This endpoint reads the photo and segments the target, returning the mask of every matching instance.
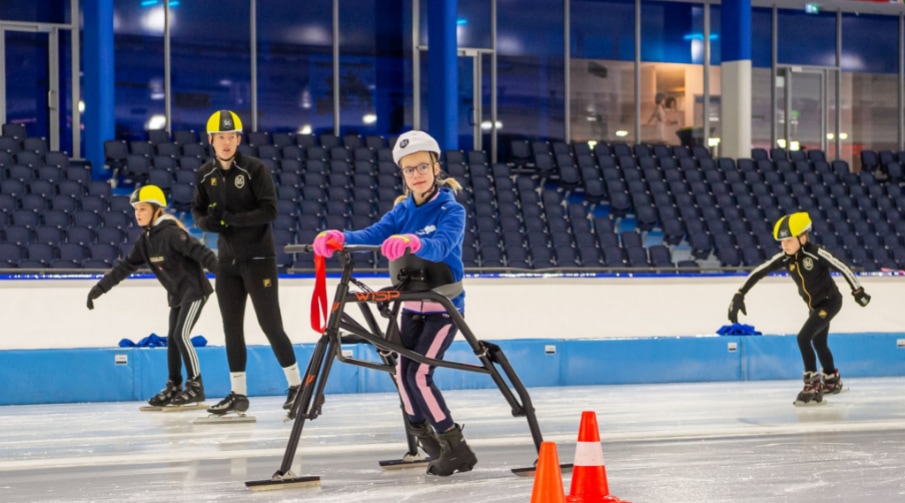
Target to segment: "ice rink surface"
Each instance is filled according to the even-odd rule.
[[[446,392],[447,401],[479,460],[475,471],[446,478],[428,477],[420,470],[383,471],[376,462],[400,457],[406,451],[397,398],[393,394],[328,395],[321,418],[306,423],[293,467],[294,474],[321,476],[321,487],[254,492],[244,487],[247,480],[267,480],[279,467],[292,423],[283,421],[282,397],[252,397],[250,411],[257,423],[197,425],[190,421],[206,415],[203,411],[172,413],[138,412],[139,402],[0,407],[0,502],[191,502],[206,501],[281,502],[529,502],[534,479],[512,476],[510,468],[532,466],[536,456],[525,418],[514,418],[502,396],[495,390]],[[595,410],[597,417],[611,493],[633,503],[770,502],[905,502],[905,378],[845,379],[849,392],[827,398],[827,405],[803,408],[791,404],[801,385],[798,381],[607,386],[529,389],[545,439],[557,443],[560,462],[571,464],[582,410]],[[568,493],[570,474],[563,479]]]

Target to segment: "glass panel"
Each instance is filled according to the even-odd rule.
[[[570,18],[571,22],[571,56],[576,59],[592,59],[634,61],[635,42],[634,37],[634,19],[635,15],[634,2],[630,0],[620,1],[607,1],[577,0],[571,2]]]
[[[642,34],[641,57],[642,61],[650,61],[674,63],[702,63],[703,11],[699,5],[682,3],[664,2],[645,2],[641,4]]]
[[[768,149],[772,147],[771,138],[771,121],[773,116],[771,110],[773,106],[771,102],[771,89],[774,85],[773,72],[770,68],[764,68],[754,67],[752,71],[752,114],[751,133],[752,147]]]
[[[258,0],[256,16],[257,20],[258,58],[257,64],[258,80],[258,128],[263,131],[274,132],[298,132],[310,134],[313,130],[333,132],[332,63],[332,0],[307,0],[305,4],[305,16],[299,16],[299,3],[293,0]]]
[[[491,2],[486,0],[458,0],[457,39],[459,47],[491,49],[490,24],[491,19],[490,12]]]
[[[458,0],[457,5],[457,47],[462,48],[480,48],[487,49],[491,47],[490,28],[490,2],[486,0]],[[428,0],[420,0],[419,11],[419,44],[425,47],[428,43]],[[545,7],[549,10],[550,6],[548,1]],[[517,13],[513,10],[512,14]]]
[[[164,79],[163,7],[146,8],[137,3],[115,2],[114,10],[115,110],[116,138],[126,140],[145,140],[143,131],[149,128],[159,129],[165,126]],[[200,127],[196,124],[193,129]]]
[[[571,108],[572,142],[595,140],[614,142],[634,141],[634,62],[607,60],[573,59],[570,64],[572,93]]]
[[[672,145],[684,144],[689,146],[702,144],[703,138],[702,108],[703,92],[703,68],[699,65],[667,64],[657,63],[641,63],[641,98],[642,142]],[[628,139],[635,140],[629,135]]]
[[[49,86],[48,57],[49,36],[45,33],[37,33],[6,31],[5,40],[6,49],[4,54],[6,67],[6,90],[5,88],[7,122],[25,124],[28,136],[48,137],[48,102],[47,98]]]
[[[501,145],[509,144],[508,139],[525,137],[543,139],[562,139],[564,130],[564,108],[563,9],[551,9],[549,0],[526,0],[518,2],[500,2],[498,6],[498,84],[499,88],[498,115],[502,128],[499,139]]]
[[[862,150],[872,150],[876,151],[887,150],[894,152],[898,151],[898,116],[897,95],[898,79],[897,75],[869,73],[843,73],[841,92],[843,111],[840,138],[843,143],[843,153],[854,168],[860,169],[860,154]]]
[[[897,152],[898,148],[898,94],[898,19],[890,16],[853,15],[843,14],[842,67],[843,71],[841,93],[843,109],[840,137],[843,146],[842,155],[855,170],[860,170],[860,154],[862,150],[885,151]]]
[[[458,120],[459,149],[472,150],[474,147],[474,134],[475,114],[474,91],[474,58],[470,56],[460,56],[458,59],[458,84],[457,86]]]
[[[821,149],[821,137],[825,107],[822,94],[823,82],[823,72],[793,72],[787,73],[786,91],[791,101],[791,113],[789,125],[789,150]]]
[[[836,13],[807,14],[802,11],[794,11],[779,9],[778,14],[778,62],[782,64],[793,64],[819,66],[836,66]]]
[[[641,92],[641,141],[649,143],[698,145],[703,143],[703,12],[700,6],[693,4],[658,2],[642,3],[642,59],[640,88]]]
[[[752,65],[755,68],[772,68],[772,9],[768,8],[752,8],[752,41],[751,45]]]
[[[248,0],[221,0],[216,3],[217,15],[211,15],[211,6],[204,3],[170,3],[171,22],[172,116],[172,130],[191,129],[202,131],[210,114],[217,109],[228,109],[237,113],[243,121],[245,131],[251,131],[252,118],[250,114],[251,98],[250,71],[250,13]]]
[[[52,23],[69,23],[70,0],[43,0],[39,1],[31,0],[3,0],[0,4],[0,20],[27,22]]]
[[[571,140],[577,142],[593,140],[604,141],[625,141],[634,136],[634,22],[635,10],[633,1],[605,1],[571,1],[571,54],[573,58],[570,62],[571,98]]]

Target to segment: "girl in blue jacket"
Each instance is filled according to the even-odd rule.
[[[409,131],[399,137],[393,149],[393,158],[404,178],[405,193],[396,200],[396,205],[376,223],[362,230],[352,231],[327,230],[317,236],[313,244],[315,253],[327,257],[334,253],[326,246],[329,239],[344,244],[381,245],[381,252],[391,262],[402,259],[408,251],[431,268],[447,266],[454,285],[460,284],[464,275],[462,252],[466,215],[464,207],[455,200],[455,193],[462,188],[457,182],[441,173],[439,160],[440,148],[435,139],[421,131]],[[418,439],[420,447],[432,458],[426,473],[443,476],[470,471],[478,460],[463,438],[460,426],[454,422],[442,396],[432,379],[435,368],[400,355],[396,371],[397,386],[408,421],[407,428]],[[431,359],[442,359],[458,330],[441,304],[425,301],[404,303],[400,331],[403,346]],[[458,310],[464,314],[464,290],[459,289],[450,300]]]

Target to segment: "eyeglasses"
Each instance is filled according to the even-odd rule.
[[[423,163],[416,166],[404,168],[401,170],[404,176],[409,177],[413,175],[416,171],[421,174],[427,173],[431,167],[431,163]]]

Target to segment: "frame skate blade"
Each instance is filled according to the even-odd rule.
[[[192,424],[228,424],[251,423],[256,423],[256,416],[238,415],[216,415],[212,414],[206,417],[197,418],[192,421]]]
[[[249,481],[245,482],[246,487],[254,491],[259,491],[276,490],[292,488],[320,487],[320,476],[293,477],[289,478],[275,478],[270,480],[254,481]]]
[[[146,406],[140,406],[138,410],[144,412],[151,412],[162,411],[163,407],[164,406],[152,406],[148,405]]]
[[[379,466],[386,470],[396,470],[418,468],[426,468],[429,464],[431,460],[428,456],[420,459],[408,460],[403,459],[385,460],[379,461]]]
[[[199,403],[194,405],[170,406],[166,406],[161,408],[162,412],[176,412],[191,411],[196,410],[205,409],[209,408],[209,405],[205,403]]]
[[[535,477],[536,467],[527,467],[525,468],[515,468],[511,469],[512,473],[517,476],[522,477]],[[567,473],[571,473],[573,468],[573,464],[561,464],[560,469],[563,474]]]

